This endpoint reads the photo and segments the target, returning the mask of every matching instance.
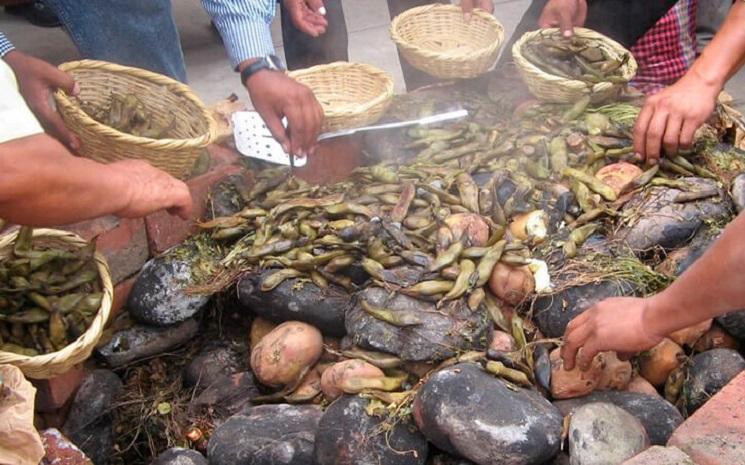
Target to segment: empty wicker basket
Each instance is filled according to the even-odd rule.
[[[538,37],[542,34],[553,34],[559,31],[555,28],[526,32],[513,46],[512,51],[514,62],[531,93],[539,99],[547,102],[564,103],[571,103],[589,94],[595,103],[615,97],[626,83],[613,83],[609,82],[591,83],[566,78],[550,74],[538,67],[524,57],[521,51],[523,45]],[[628,54],[628,60],[620,69],[622,76],[626,82],[631,81],[637,72],[637,64],[631,53],[620,44],[606,36],[590,29],[574,27],[575,36],[594,39],[598,40],[600,45],[606,53],[620,59],[624,54]]]
[[[465,21],[461,8],[453,5],[432,4],[410,9],[393,19],[390,29],[391,36],[406,60],[414,67],[440,79],[474,78],[489,70],[496,62],[504,37],[503,26],[490,14],[481,10],[475,10],[469,22]]]
[[[310,88],[323,108],[325,119],[323,130],[330,131],[360,127],[377,122],[386,110],[392,98],[394,86],[392,78],[382,70],[366,64],[343,62],[328,63],[288,73],[291,77]]]
[[[86,360],[100,339],[109,316],[113,300],[113,287],[108,266],[104,258],[97,252],[95,258],[103,291],[103,298],[99,309],[89,328],[77,339],[61,350],[46,354],[35,356],[27,356],[9,352],[0,351],[0,364],[10,364],[19,367],[26,377],[40,379],[52,378],[66,372],[76,365]],[[87,245],[86,241],[74,234],[66,231],[47,229],[34,229],[34,241],[42,242],[59,247],[83,247]],[[18,231],[0,237],[0,260],[5,259],[11,253]]]
[[[80,93],[76,98],[59,91],[54,94],[58,110],[67,125],[79,138],[81,143],[80,155],[102,162],[110,162],[128,159],[141,159],[175,176],[183,179],[190,174],[195,162],[206,146],[215,138],[216,125],[208,110],[186,85],[163,75],[136,68],[101,61],[83,60],[61,64],[59,68],[71,74],[79,85]],[[177,137],[166,139],[152,139],[124,133],[98,122],[81,109],[81,101],[97,109],[110,104],[112,95],[125,96],[133,93],[143,104],[151,118],[164,128],[170,126],[169,132]]]

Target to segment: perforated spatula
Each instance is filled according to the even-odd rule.
[[[301,167],[307,163],[307,157],[293,157],[285,152],[282,147],[273,137],[258,113],[254,111],[234,112],[232,118],[236,146],[239,152],[245,156],[269,162],[290,166]],[[334,131],[320,134],[318,138],[318,142],[335,138],[348,136],[364,132],[405,127],[419,125],[427,125],[466,117],[468,113],[466,109],[461,109],[412,120],[375,125],[345,130]]]

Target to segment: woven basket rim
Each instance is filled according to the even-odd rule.
[[[373,98],[364,102],[359,102],[352,108],[336,109],[333,107],[324,108],[324,114],[326,118],[330,118],[365,113],[377,106],[381,105],[394,96],[394,83],[392,77],[384,71],[374,66],[364,63],[338,61],[332,63],[316,65],[311,67],[293,71],[288,73],[288,76],[295,79],[319,73],[339,72],[343,73],[350,70],[360,71],[368,75],[381,82],[384,86],[384,90]]]
[[[434,51],[406,40],[399,34],[399,26],[411,17],[424,14],[434,10],[441,10],[462,16],[462,8],[456,5],[435,3],[412,8],[401,13],[392,20],[389,30],[392,40],[404,51],[415,54],[427,59],[457,63],[469,62],[494,53],[499,50],[504,40],[504,27],[492,14],[480,9],[473,9],[471,21],[482,20],[494,28],[498,38],[486,46],[475,49],[460,56],[447,54],[440,51]]]
[[[154,139],[133,135],[117,130],[97,121],[80,108],[71,97],[61,90],[57,90],[54,95],[57,105],[89,127],[103,135],[124,143],[131,144],[151,149],[173,149],[204,148],[216,139],[217,125],[210,112],[205,105],[193,92],[189,86],[169,77],[153,72],[139,68],[121,65],[109,62],[96,60],[78,60],[60,64],[58,68],[63,71],[70,72],[80,69],[89,70],[103,70],[111,73],[126,74],[139,78],[159,86],[167,86],[171,92],[190,101],[199,111],[201,117],[207,124],[207,129],[205,133],[197,137],[186,139]]]
[[[26,356],[10,352],[0,351],[0,363],[16,365],[23,371],[25,376],[37,379],[52,377],[65,372],[55,368],[67,365],[67,360],[76,359],[75,363],[70,364],[68,368],[87,359],[103,333],[104,328],[109,318],[113,302],[113,284],[106,259],[97,251],[94,256],[102,285],[103,299],[95,318],[85,332],[61,350],[36,356]],[[72,232],[53,229],[38,228],[33,230],[33,238],[46,237],[61,241],[77,247],[84,247],[88,242]],[[10,248],[18,234],[18,229],[7,234],[0,236],[0,258],[5,258],[1,252]],[[82,359],[77,360],[81,355],[85,355]]]
[[[577,91],[600,91],[610,87],[624,85],[619,83],[612,83],[607,81],[596,83],[589,83],[575,79],[569,79],[546,72],[534,64],[522,55],[522,47],[535,37],[547,33],[559,32],[559,28],[546,28],[527,32],[516,41],[512,47],[513,60],[521,67],[544,80],[561,87],[570,88]],[[626,53],[629,57],[627,63],[621,67],[628,77],[627,83],[631,81],[635,75],[638,65],[632,53],[616,41],[605,35],[591,29],[580,27],[573,27],[574,34],[580,37],[593,38],[605,43],[615,53]]]

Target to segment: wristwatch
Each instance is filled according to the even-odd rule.
[[[285,68],[280,58],[274,55],[267,55],[254,62],[242,70],[240,75],[241,83],[245,86],[248,79],[253,75],[262,70],[267,69],[277,71],[284,71]]]

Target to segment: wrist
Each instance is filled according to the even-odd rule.
[[[717,97],[724,86],[726,77],[721,75],[720,70],[712,70],[699,66],[693,66],[684,78],[694,81],[696,85],[708,94]]]
[[[662,338],[679,329],[685,326],[677,323],[676,313],[676,306],[669,296],[668,289],[645,299],[646,303],[642,316],[642,323],[647,333],[653,336]]]

